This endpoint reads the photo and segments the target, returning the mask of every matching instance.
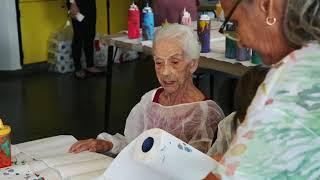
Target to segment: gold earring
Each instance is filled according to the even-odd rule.
[[[275,18],[267,17],[266,20],[266,24],[270,26],[274,25],[277,21],[277,19]]]

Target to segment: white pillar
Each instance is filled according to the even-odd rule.
[[[15,1],[13,0],[1,0],[0,13],[0,70],[16,70],[21,69],[20,60],[19,46],[18,31],[17,21],[16,8]]]

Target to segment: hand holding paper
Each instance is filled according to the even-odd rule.
[[[121,152],[116,158],[104,174],[103,176],[99,177],[99,180],[113,179],[120,180],[130,179],[135,180],[149,179],[156,180],[164,180],[168,179],[185,180],[203,179],[214,169],[219,169],[220,164],[210,157],[166,132],[160,129],[152,129],[147,131],[146,131],[138,137],[124,149]],[[126,173],[122,172],[126,169]]]

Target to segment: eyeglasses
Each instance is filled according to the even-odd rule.
[[[231,31],[225,30],[227,24],[230,20],[231,17],[238,6],[242,0],[237,0],[235,4],[231,10],[228,16],[226,16],[225,20],[219,29],[219,32],[224,35],[233,40],[237,41],[241,40],[239,38],[239,34],[235,31]]]

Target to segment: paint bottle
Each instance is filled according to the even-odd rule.
[[[143,40],[153,40],[154,32],[154,16],[151,6],[150,8],[147,2],[147,6],[143,9],[143,15],[142,30]]]
[[[216,4],[215,9],[216,16],[218,21],[223,21],[224,19],[224,15],[222,7],[220,3],[220,2]]]
[[[251,56],[252,50],[249,48],[238,47],[237,50],[236,60],[241,61],[247,61],[251,60]]]
[[[183,15],[181,20],[181,24],[189,26],[193,25],[192,24],[192,19],[190,14],[184,7]]]
[[[134,1],[130,6],[128,13],[128,38],[131,39],[136,39],[140,37],[140,12],[138,6],[134,4]]]
[[[6,125],[3,125],[3,123],[1,119],[0,120],[0,168],[2,168],[6,167],[11,166],[11,145],[10,136],[11,130],[10,126]]]
[[[253,49],[252,54],[252,58],[251,59],[253,64],[263,64],[261,56],[255,51]]]
[[[237,50],[237,42],[227,37],[226,38],[226,44],[225,57],[230,59],[234,59],[236,58]],[[236,30],[236,27],[234,23],[230,22],[229,21],[226,25],[226,31],[233,32]]]
[[[210,30],[211,24],[210,17],[208,15],[204,14],[202,15],[201,15],[199,20],[198,21],[198,25],[197,30],[199,38],[199,39],[201,46],[201,53],[209,53],[210,51]]]

